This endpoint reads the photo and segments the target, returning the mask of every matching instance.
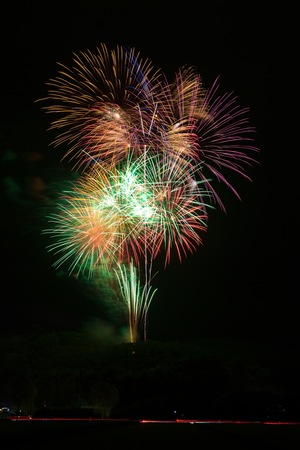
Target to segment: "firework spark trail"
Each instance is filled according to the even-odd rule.
[[[58,118],[51,123],[50,130],[58,130],[58,136],[52,143],[55,147],[65,143],[69,147],[64,156],[76,161],[73,168],[82,170],[81,178],[67,192],[56,213],[48,217],[53,227],[44,231],[56,240],[47,248],[59,257],[53,266],[58,267],[69,263],[69,272],[93,274],[97,267],[116,270],[121,294],[128,307],[131,335],[132,340],[137,338],[137,325],[143,316],[145,328],[149,304],[154,294],[150,285],[153,261],[164,252],[165,267],[176,254],[180,261],[202,244],[201,234],[207,230],[208,210],[217,204],[224,212],[225,207],[215,187],[216,182],[223,184],[239,198],[238,192],[229,179],[227,174],[235,173],[248,180],[247,168],[256,162],[255,155],[258,150],[254,145],[252,135],[255,130],[249,124],[247,108],[241,108],[232,93],[220,94],[218,77],[210,89],[204,89],[201,77],[194,68],[184,67],[176,72],[174,81],[170,83],[161,70],[155,70],[151,62],[132,49],[119,46],[113,51],[102,43],[95,53],[90,51],[73,54],[73,65],[70,69],[60,64],[59,75],[48,82],[48,97],[40,100],[50,100],[51,104],[43,108],[48,113],[55,114]],[[141,293],[140,280],[142,259],[144,263],[144,289]]]
[[[130,342],[136,342],[140,337],[142,330],[146,341],[146,331],[145,322],[151,302],[157,289],[153,289],[147,282],[142,287],[137,268],[134,265],[133,261],[131,261],[129,266],[118,264],[116,269],[114,269],[118,280],[121,294],[125,304],[127,305],[130,334]]]

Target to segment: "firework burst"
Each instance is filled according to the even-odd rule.
[[[59,63],[60,70],[57,76],[48,82],[48,97],[42,101],[50,99],[52,104],[43,108],[47,113],[54,114],[58,118],[52,122],[50,129],[58,130],[58,137],[51,143],[56,146],[66,143],[69,147],[65,156],[77,159],[75,166],[85,170],[89,163],[86,154],[97,159],[119,161],[126,157],[128,148],[139,150],[139,133],[144,132],[140,124],[141,110],[146,118],[149,108],[151,112],[156,110],[152,92],[159,76],[159,71],[155,72],[150,61],[141,59],[134,49],[128,49],[118,46],[115,50],[111,50],[102,43],[95,53],[89,51],[78,54],[73,53],[73,66],[69,68]]]
[[[208,195],[195,180],[191,164],[187,162],[186,167],[172,163],[168,159],[156,154],[135,159],[129,158],[119,166],[109,167],[98,165],[84,175],[62,196],[57,213],[49,216],[52,227],[43,232],[50,234],[54,241],[48,248],[60,257],[55,262],[56,268],[70,260],[69,271],[79,274],[87,271],[92,273],[95,266],[114,265],[116,261],[129,264],[132,259],[137,266],[146,253],[155,259],[163,249],[165,256],[165,264],[169,263],[174,248],[180,260],[190,252],[194,251],[202,242],[201,235],[207,228],[207,204],[202,200]]]

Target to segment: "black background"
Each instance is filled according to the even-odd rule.
[[[1,224],[2,284],[0,332],[4,335],[30,331],[35,328],[55,330],[93,330],[122,340],[122,332],[118,313],[102,303],[93,290],[71,278],[62,276],[51,267],[52,261],[45,249],[45,240],[41,231],[54,184],[69,176],[69,164],[60,162],[64,149],[51,148],[50,120],[35,101],[47,95],[46,82],[57,73],[57,61],[69,65],[73,52],[93,50],[102,42],[110,46],[125,45],[134,47],[172,79],[176,69],[183,65],[195,66],[208,88],[219,75],[222,92],[236,92],[242,106],[249,107],[251,123],[256,129],[256,144],[259,149],[258,164],[249,169],[251,183],[243,179],[236,180],[241,202],[224,188],[220,189],[228,213],[217,210],[212,213],[202,247],[181,264],[174,260],[165,271],[161,271],[153,281],[158,290],[150,307],[148,322],[148,338],[157,340],[190,339],[201,337],[217,337],[275,342],[300,342],[298,319],[298,238],[299,190],[296,173],[298,146],[289,142],[294,133],[291,126],[293,113],[288,103],[296,91],[292,81],[293,50],[292,21],[295,13],[285,5],[262,9],[260,4],[233,1],[217,2],[151,3],[145,7],[140,3],[120,4],[86,0],[75,2],[12,2],[2,11],[1,64],[2,81],[1,104],[1,185],[2,205]]]

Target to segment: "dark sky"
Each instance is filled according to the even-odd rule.
[[[158,340],[191,339],[199,337],[216,337],[281,342],[300,342],[300,332],[298,324],[298,238],[299,188],[295,178],[296,148],[288,145],[288,107],[286,101],[290,88],[287,46],[291,46],[288,27],[290,14],[273,5],[271,10],[263,10],[252,2],[248,8],[244,2],[194,2],[194,7],[185,2],[178,6],[162,2],[144,8],[141,2],[129,5],[86,0],[75,2],[11,2],[1,16],[7,27],[1,29],[1,74],[2,78],[1,107],[1,177],[2,212],[1,219],[2,287],[0,332],[5,335],[37,328],[55,330],[74,330],[89,329],[120,336],[118,314],[99,302],[96,292],[71,278],[61,276],[51,268],[51,259],[45,250],[45,238],[41,236],[44,217],[49,211],[49,200],[53,195],[51,189],[70,174],[68,164],[59,162],[63,152],[50,146],[51,135],[47,130],[50,120],[35,101],[46,95],[46,82],[57,73],[57,61],[68,65],[73,52],[93,50],[102,42],[112,47],[118,44],[134,47],[171,78],[176,69],[184,65],[195,66],[208,87],[219,75],[222,91],[236,93],[242,106],[249,107],[251,123],[256,129],[256,145],[260,148],[259,163],[248,170],[253,183],[237,178],[237,188],[241,196],[241,202],[223,187],[221,191],[228,213],[217,210],[212,213],[202,247],[180,264],[176,260],[164,271],[160,271],[154,281],[158,291],[151,304],[148,321],[148,338]],[[288,31],[282,34],[283,24]]]

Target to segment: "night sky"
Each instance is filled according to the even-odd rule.
[[[284,11],[273,5],[271,11],[263,11],[251,2],[248,9],[243,2],[195,2],[197,9],[183,2],[179,8],[160,2],[145,9],[140,3],[119,6],[115,3],[85,0],[76,2],[12,2],[1,15],[7,26],[1,30],[2,89],[1,94],[1,185],[2,206],[1,223],[2,285],[0,334],[7,335],[35,330],[89,330],[120,339],[122,334],[119,313],[99,299],[99,293],[86,285],[55,271],[51,266],[53,261],[45,248],[46,240],[42,233],[46,216],[50,211],[55,189],[71,176],[71,163],[60,161],[65,149],[51,147],[52,134],[47,130],[53,117],[45,114],[37,100],[47,95],[46,81],[57,74],[57,62],[69,65],[73,52],[93,50],[102,42],[110,46],[123,45],[134,47],[172,79],[176,69],[184,65],[195,66],[208,88],[219,75],[222,92],[235,92],[242,106],[250,108],[251,125],[256,128],[255,143],[260,150],[258,161],[248,172],[252,183],[234,175],[235,184],[242,200],[238,199],[222,185],[219,190],[227,210],[227,215],[217,209],[211,214],[202,246],[181,263],[174,260],[165,271],[160,270],[152,283],[159,289],[151,304],[148,320],[148,339],[167,341],[210,337],[300,343],[298,311],[298,241],[299,190],[295,170],[297,147],[289,145],[287,137],[291,135],[286,98],[290,96],[289,64],[286,49],[290,39],[279,31],[287,21]]]

